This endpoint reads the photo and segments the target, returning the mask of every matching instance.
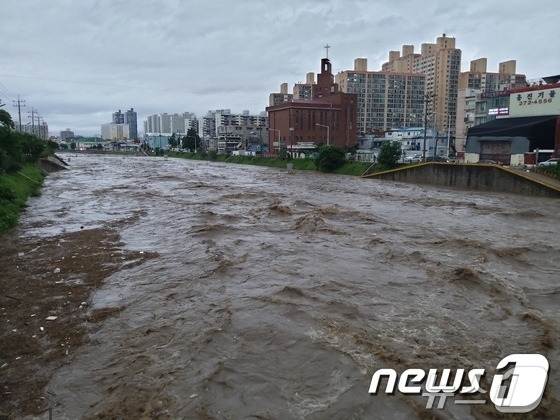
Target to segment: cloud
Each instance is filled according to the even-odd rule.
[[[421,43],[432,42],[443,33],[456,37],[457,47],[463,49],[463,69],[470,60],[482,56],[488,57],[490,71],[500,61],[516,58],[519,71],[533,78],[560,72],[559,56],[550,52],[550,41],[557,39],[556,26],[560,12],[543,0],[532,1],[530,8],[548,13],[519,13],[530,6],[519,0],[504,2],[472,1],[468,3],[452,3],[441,0],[422,2],[407,0],[379,1],[335,0],[188,1],[125,0],[117,2],[105,0],[82,2],[55,0],[48,2],[36,0],[4,0],[2,9],[0,81],[7,90],[0,90],[0,98],[6,103],[20,95],[28,105],[39,110],[55,133],[70,126],[78,133],[92,134],[100,131],[101,124],[110,121],[113,111],[134,107],[139,114],[139,126],[147,115],[162,112],[193,112],[202,117],[210,109],[231,108],[235,113],[246,109],[258,114],[268,105],[268,94],[279,90],[280,83],[287,82],[290,88],[296,83],[304,80],[307,72],[319,72],[325,44],[333,46],[329,51],[334,73],[352,68],[355,57],[368,57],[369,70],[379,70],[390,50],[400,50],[402,44],[413,44],[418,50]]]

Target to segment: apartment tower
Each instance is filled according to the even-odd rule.
[[[425,81],[426,75],[407,71],[367,71],[367,58],[356,58],[354,62],[354,70],[349,70],[338,73],[335,79],[342,92],[357,94],[357,130],[359,134],[365,134],[399,128],[421,127],[423,123]]]
[[[480,58],[471,62],[469,71],[460,73],[459,78],[459,89],[479,89],[483,93],[499,92],[516,87],[524,87],[526,84],[526,75],[516,73],[516,60],[511,60],[499,63],[498,72],[487,72],[487,58]]]
[[[457,100],[461,59],[461,50],[455,47],[455,38],[448,37],[444,34],[437,38],[435,43],[423,43],[419,54],[415,53],[413,45],[402,45],[402,54],[398,51],[389,51],[389,61],[382,66],[382,71],[421,73],[426,75],[425,90],[426,110],[429,120],[434,122],[438,132],[455,131]]]
[[[280,86],[280,92],[275,93],[271,93],[269,96],[269,106],[272,106],[277,105],[283,102],[287,102],[292,100],[293,98],[293,94],[288,94],[288,84],[283,82]]]
[[[302,100],[312,100],[312,88],[315,83],[315,72],[309,72],[306,76],[306,83],[298,83],[294,85],[293,90],[293,99]]]

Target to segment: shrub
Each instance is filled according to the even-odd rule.
[[[380,149],[378,160],[379,164],[383,165],[391,169],[396,167],[401,156],[402,152],[400,143],[395,141],[388,141],[384,142]]]
[[[345,156],[344,149],[340,147],[336,146],[324,146],[319,149],[319,153],[315,160],[315,164],[320,171],[325,172],[332,172],[339,168],[343,166],[345,161]]]

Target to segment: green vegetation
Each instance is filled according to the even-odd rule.
[[[14,124],[9,113],[0,109],[0,174],[12,172],[16,172],[21,169],[25,163],[34,163],[41,157],[52,155],[54,150],[59,147],[55,142],[43,140],[35,136],[29,134],[13,131]]]
[[[193,151],[199,149],[201,144],[201,140],[199,136],[194,128],[189,128],[186,135],[182,139],[181,144],[183,149],[187,149],[191,151]]]
[[[39,158],[51,155],[57,147],[56,143],[44,140],[29,134],[13,131],[14,125],[10,115],[4,110],[0,110],[0,233],[4,232],[17,224],[19,211],[23,208],[29,195],[38,195],[43,179],[43,175],[35,163]]]
[[[557,163],[558,164],[540,167],[538,169],[543,172],[556,176],[558,178],[560,178],[560,165]]]
[[[19,212],[24,208],[28,197],[39,195],[40,189],[44,176],[38,166],[34,164],[29,163],[24,165],[19,171],[7,173],[0,175],[0,234],[17,224]]]
[[[345,162],[345,153],[343,147],[333,146],[325,146],[319,148],[319,152],[317,157],[315,160],[315,164],[320,171],[325,172],[333,172],[343,166]]]
[[[380,165],[382,165],[388,169],[396,168],[401,157],[402,152],[400,143],[396,141],[392,142],[388,141],[384,142],[380,149],[378,157],[378,161]]]
[[[360,176],[364,174],[364,173],[372,164],[368,162],[345,162],[343,166],[333,172],[337,174],[349,175]]]
[[[292,164],[292,169],[297,170],[309,170],[313,171],[317,170],[315,159],[311,158],[301,159],[283,159],[276,157],[246,156],[234,156],[220,155],[215,151],[211,151],[207,153],[203,152],[192,153],[178,152],[169,152],[167,156],[172,157],[200,160],[208,160],[218,162],[223,162],[263,166],[282,168],[286,168],[288,163]],[[362,175],[371,165],[371,163],[363,162],[346,162],[333,173],[340,174],[358,176]]]

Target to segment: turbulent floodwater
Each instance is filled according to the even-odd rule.
[[[131,416],[155,408],[173,418],[211,417],[216,418],[411,418],[433,415],[462,418],[493,416],[497,413],[492,403],[476,406],[447,403],[444,410],[425,410],[426,397],[368,393],[372,373],[378,369],[482,368],[490,372],[503,357],[515,353],[541,353],[549,359],[551,370],[542,414],[559,413],[558,339],[560,282],[559,200],[441,189],[349,177],[229,164],[155,158],[71,156],[72,170],[49,175],[41,197],[31,200],[20,229],[22,236],[51,236],[62,232],[110,225],[117,230],[128,250],[157,252],[160,256],[112,275],[91,299],[92,308],[123,307],[122,311],[107,320],[69,364],[58,371],[46,389],[56,397],[55,418],[70,418],[115,412],[115,407],[126,407]]]

